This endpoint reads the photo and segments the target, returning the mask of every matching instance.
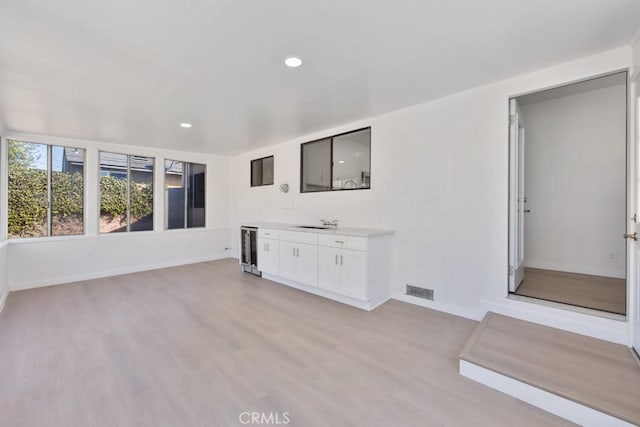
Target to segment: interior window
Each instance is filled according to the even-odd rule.
[[[346,133],[315,141],[308,142],[301,145],[301,192],[311,192],[366,189],[370,189],[371,145],[371,128],[367,128]]]
[[[256,186],[271,185],[274,183],[274,156],[264,157],[265,158],[256,159],[251,161],[251,186],[254,187]]]

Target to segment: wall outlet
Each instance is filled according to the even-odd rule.
[[[617,253],[615,252],[610,252],[608,256],[608,260],[609,262],[613,262],[617,261]]]

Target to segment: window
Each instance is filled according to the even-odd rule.
[[[153,192],[154,158],[104,152],[100,152],[100,222],[99,227],[100,233],[105,233],[153,230]]]
[[[310,142],[301,145],[301,179],[300,188],[302,193],[311,192],[346,190],[370,189],[370,164],[371,128],[366,128]]]
[[[84,161],[85,151],[81,149],[10,140],[8,144],[8,238],[60,236],[84,234]]]
[[[269,185],[273,185],[274,181],[274,156],[270,156],[251,161],[251,187]]]
[[[205,226],[205,188],[206,166],[202,164],[191,163],[172,160],[165,160],[165,198],[166,202],[165,221],[166,229],[194,228]]]

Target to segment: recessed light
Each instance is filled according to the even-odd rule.
[[[302,61],[300,58],[296,57],[287,57],[284,62],[287,66],[293,68],[299,67],[302,63]]]
[[[184,128],[191,128],[192,126],[192,124],[188,123],[180,123],[180,126]]]
[[[339,164],[343,164],[346,162],[343,160],[339,160],[338,162]]]

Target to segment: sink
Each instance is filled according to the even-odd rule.
[[[299,225],[301,226],[296,226],[296,228],[315,229],[324,230],[331,229],[331,227],[326,226],[322,226],[304,225]]]

